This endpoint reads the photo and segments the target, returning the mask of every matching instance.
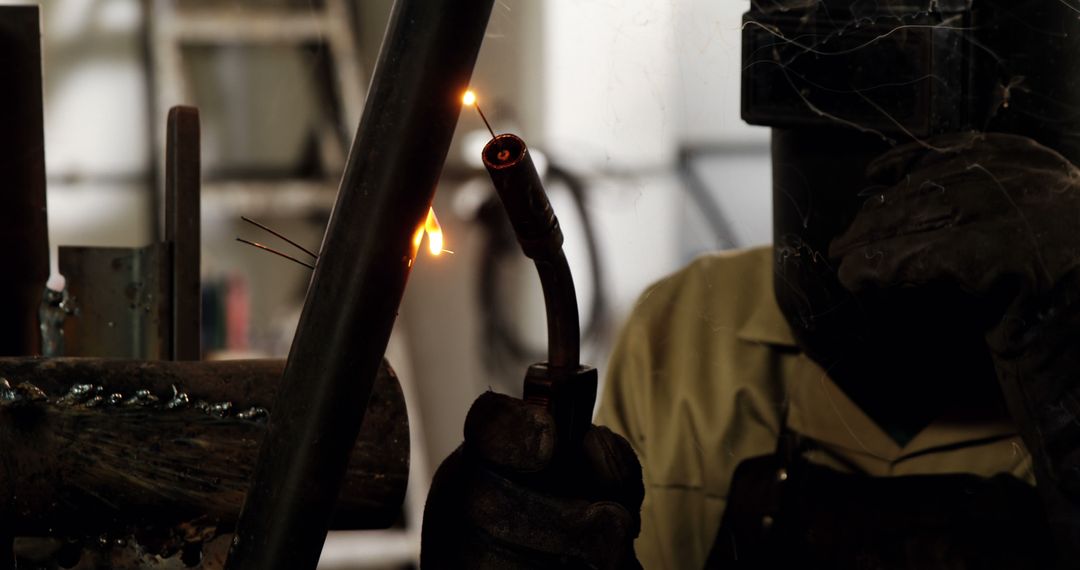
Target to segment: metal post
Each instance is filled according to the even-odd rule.
[[[461,96],[468,85],[494,0],[397,0],[393,9],[367,100],[315,270],[279,392],[226,567],[231,570],[315,569],[350,451],[363,418],[373,379],[381,362],[416,251],[413,236],[423,225],[459,117]]]
[[[2,6],[0,10],[0,145],[0,244],[0,266],[3,276],[0,280],[0,354],[13,356],[36,354],[39,341],[37,313],[49,274],[49,256],[46,214],[40,19],[38,6]]]
[[[171,301],[169,340],[161,351],[173,360],[201,360],[200,326],[201,322],[200,254],[200,130],[198,110],[194,107],[178,106],[169,110],[166,140],[165,240],[170,251]]]

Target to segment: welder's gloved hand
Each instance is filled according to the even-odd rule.
[[[585,434],[583,446],[569,468],[562,470],[553,459],[557,448],[554,420],[544,409],[504,395],[488,392],[476,399],[465,422],[465,443],[446,459],[436,473],[426,504],[423,527],[421,565],[424,570],[447,568],[520,569],[586,568],[609,569],[640,568],[633,551],[633,542],[640,530],[640,509],[644,494],[641,469],[629,442],[605,428],[594,426]]]
[[[1033,456],[1040,490],[1047,499],[1049,514],[1065,544],[1080,545],[1080,421],[1080,309],[1080,172],[1068,159],[1028,138],[1001,134],[943,136],[890,151],[871,166],[869,176],[882,187],[873,193],[846,233],[833,242],[829,256],[839,261],[839,278],[846,288],[858,294],[893,288],[951,287],[979,308],[975,313],[985,315],[987,340],[1004,394],[1019,431]]]

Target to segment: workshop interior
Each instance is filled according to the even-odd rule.
[[[391,35],[391,0],[150,0],[52,0],[1,3],[0,21],[4,164],[2,189],[6,247],[4,354],[18,358],[2,365],[9,399],[46,398],[82,409],[181,410],[162,426],[138,416],[101,420],[98,430],[126,433],[111,451],[74,417],[68,427],[19,453],[49,454],[74,429],[89,447],[70,453],[67,465],[26,467],[45,482],[18,506],[25,529],[10,529],[21,562],[66,568],[222,567],[232,534],[192,519],[236,518],[258,446],[249,436],[264,426],[310,290],[313,270],[351,153],[377,155],[353,137],[378,84],[376,63]],[[561,221],[565,272],[572,272],[580,318],[580,358],[602,373],[618,327],[644,287],[704,252],[770,241],[768,133],[739,119],[739,81],[742,2],[623,2],[612,6],[569,0],[537,2],[498,0],[487,18],[472,14],[471,39],[444,40],[444,49],[478,50],[468,84],[435,77],[413,96],[445,101],[440,124],[409,124],[412,133],[384,132],[376,147],[405,136],[447,142],[446,148],[413,147],[435,183],[426,229],[441,231],[442,246],[432,248],[433,232],[420,232],[422,241],[384,353],[394,372],[380,367],[342,495],[345,503],[319,557],[319,568],[408,568],[417,565],[422,507],[433,469],[460,443],[464,416],[475,397],[489,389],[520,396],[525,369],[547,357],[544,292],[531,261],[523,255],[484,165],[483,150],[492,134],[516,134]],[[154,459],[176,428],[205,443]],[[196,482],[162,499],[153,488],[186,479]],[[310,321],[311,334],[321,338],[336,325]],[[351,246],[350,255],[367,256],[376,243]],[[324,291],[328,312],[348,311]],[[117,456],[95,474],[96,454]],[[45,391],[35,396],[16,389],[21,381]],[[472,107],[460,103],[465,88],[476,95]],[[190,474],[187,462],[206,465],[204,472]],[[386,240],[359,230],[356,240]]]
[[[398,570],[420,568],[658,567],[657,559],[725,569],[743,559],[797,562],[848,557],[846,568],[923,568],[914,560],[948,558],[937,568],[1069,565],[1065,551],[1080,544],[1079,392],[1075,389],[1077,315],[1080,125],[1080,7],[1075,0],[1030,0],[1023,11],[997,0],[0,0],[0,492],[0,569]]]
[[[469,406],[492,390],[550,411],[560,441],[580,444],[593,419],[618,334],[648,287],[703,255],[773,244],[774,169],[769,129],[837,125],[895,144],[984,124],[1025,88],[1023,81],[980,91],[981,76],[955,53],[981,61],[999,57],[969,37],[964,2],[930,2],[903,31],[875,29],[872,2],[847,2],[854,28],[828,46],[799,43],[811,1],[687,0],[41,0],[0,2],[0,293],[0,434],[3,444],[0,568],[419,569],[424,506],[436,468],[461,444]],[[828,48],[851,58],[799,57]]]

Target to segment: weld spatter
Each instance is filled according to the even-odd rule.
[[[236,414],[236,417],[240,419],[256,421],[265,421],[269,416],[269,412],[265,408],[259,407],[252,407]]]
[[[195,403],[193,407],[209,415],[221,418],[229,417],[231,414],[233,406],[232,402],[224,401],[225,402],[212,403],[200,400]]]
[[[78,405],[83,404],[98,396],[104,391],[101,386],[90,384],[76,384],[69,389],[68,393],[57,400],[57,404],[64,405]]]
[[[172,385],[172,395],[165,403],[148,389],[139,389],[126,396],[123,392],[107,392],[102,386],[90,384],[78,384],[71,387],[67,393],[53,402],[58,405],[73,407],[113,409],[150,409],[167,411],[193,409],[214,417],[223,419],[230,418],[259,422],[268,418],[269,413],[265,408],[253,407],[238,412],[234,403],[230,401],[210,402],[203,400],[194,401],[179,385]],[[49,401],[47,395],[33,385],[25,384],[12,388],[7,380],[0,378],[0,406],[5,402],[25,402]]]
[[[170,410],[175,409],[187,408],[191,406],[191,401],[189,395],[177,386],[175,384],[171,386],[173,394],[171,399],[165,404],[165,408]]]
[[[130,397],[123,401],[123,405],[126,407],[148,407],[156,405],[160,403],[160,399],[155,396],[149,390],[143,389],[135,391]]]
[[[13,388],[7,378],[0,378],[0,405],[6,405],[28,404],[47,400],[47,395],[41,390],[31,383],[21,383]]]

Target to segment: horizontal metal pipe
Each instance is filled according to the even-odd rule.
[[[259,444],[264,436],[284,366],[283,360],[244,360],[216,362],[129,360],[90,358],[0,358],[0,447],[6,451],[0,461],[4,477],[0,477],[0,509],[16,536],[49,536],[67,539],[102,536],[172,537],[185,535],[182,529],[227,532],[237,520]],[[338,499],[334,523],[337,528],[385,528],[397,517],[407,484],[409,450],[407,417],[401,390],[391,368],[383,366],[374,385],[371,405],[351,454],[346,482]],[[149,551],[160,546],[157,539],[140,545]]]

